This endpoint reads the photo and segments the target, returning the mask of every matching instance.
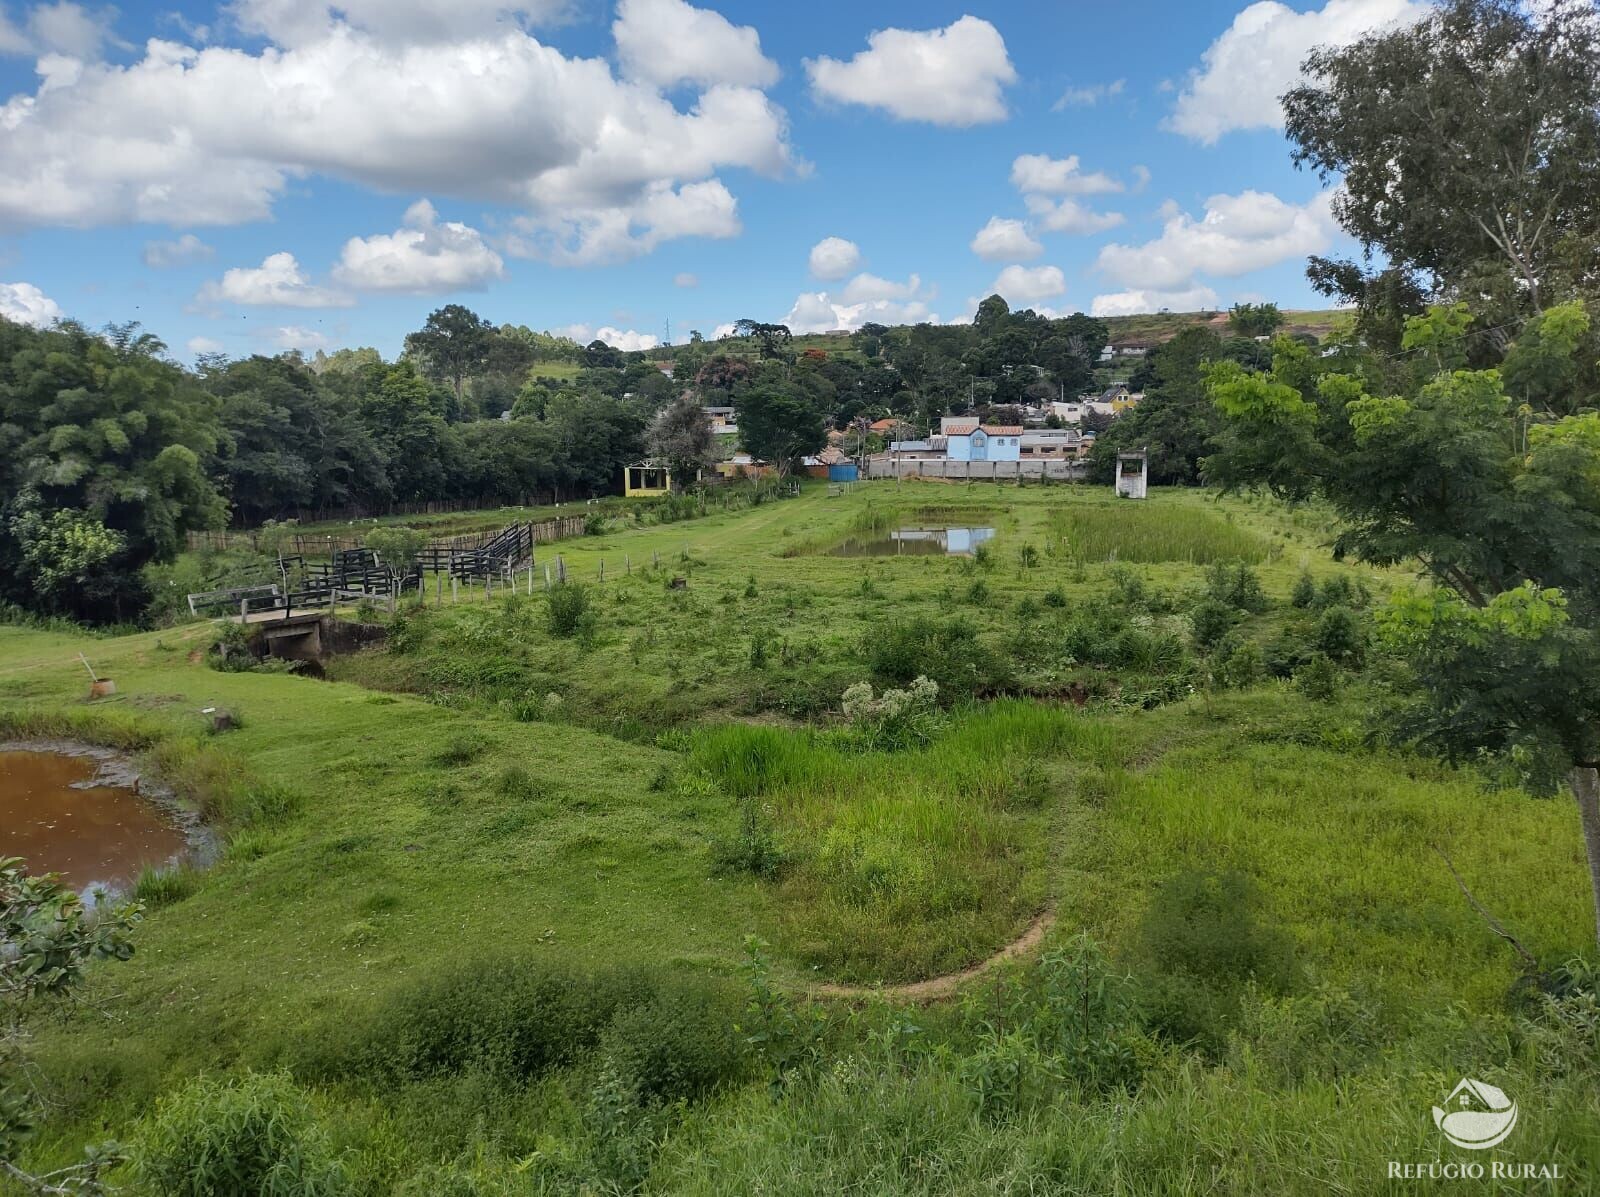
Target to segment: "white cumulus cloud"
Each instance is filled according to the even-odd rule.
[[[267,37],[281,46],[296,46],[320,39],[334,23],[343,23],[356,30],[392,44],[418,44],[490,36],[566,16],[570,6],[567,0],[452,0],[448,5],[435,0],[235,0],[226,8],[243,31]]]
[[[1167,291],[1151,290],[1132,290],[1096,295],[1091,302],[1091,314],[1098,317],[1131,315],[1153,313],[1164,310],[1179,311],[1214,310],[1218,304],[1218,296],[1213,289],[1200,283],[1180,290]]]
[[[44,328],[65,315],[59,305],[36,286],[25,282],[12,283],[0,283],[0,317],[15,322]]]
[[[609,326],[596,327],[579,323],[552,330],[555,335],[567,337],[581,344],[587,345],[595,340],[599,340],[615,349],[625,352],[631,352],[655,348],[662,343],[656,336],[634,330],[622,330]]]
[[[795,332],[855,331],[867,323],[896,325],[940,322],[938,315],[924,302],[873,301],[854,304],[843,304],[832,301],[826,293],[807,293],[798,297],[794,306],[783,320]]]
[[[391,234],[349,239],[332,274],[336,283],[358,290],[427,294],[480,289],[505,275],[502,257],[487,245],[479,232],[460,222],[441,222],[433,205],[424,198],[411,206],[404,215],[402,228]]]
[[[758,31],[748,26],[735,26],[719,13],[689,5],[682,0],[621,0],[613,29],[619,60],[626,75],[666,89],[686,82],[706,87],[718,83],[760,88],[770,86],[778,80],[779,67],[762,53]]]
[[[833,235],[818,242],[810,251],[808,262],[810,273],[818,279],[830,281],[842,278],[858,267],[861,261],[861,249],[853,242]]]
[[[1003,268],[989,289],[990,293],[998,293],[1012,305],[1032,306],[1038,301],[1063,294],[1067,288],[1063,271],[1057,266],[1049,265],[1033,267],[1014,264]]]
[[[273,306],[311,309],[350,306],[354,301],[348,296],[312,283],[292,253],[282,252],[268,256],[258,268],[237,267],[227,270],[221,279],[208,282],[196,297],[200,303],[226,302],[246,306]]]
[[[665,181],[649,185],[641,195],[627,203],[598,207],[579,205],[554,209],[536,217],[519,217],[513,222],[519,233],[508,240],[506,248],[516,256],[536,258],[561,266],[584,266],[619,263],[648,253],[665,241],[691,236],[712,239],[735,238],[742,230],[735,197],[718,178],[674,187]]]
[[[1416,0],[1328,0],[1322,8],[1299,12],[1276,0],[1259,0],[1240,11],[1230,26],[1204,51],[1200,66],[1189,74],[1165,123],[1168,129],[1211,145],[1229,130],[1281,127],[1280,97],[1300,81],[1300,65],[1311,49],[1322,45],[1347,46],[1371,31],[1418,20],[1428,8]]]
[[[1023,154],[1014,159],[1011,174],[1012,185],[1020,192],[1061,195],[1084,195],[1117,193],[1124,189],[1120,182],[1103,172],[1083,173],[1078,154],[1055,160],[1044,154]]]
[[[278,350],[286,352],[297,351],[304,353],[314,353],[318,350],[325,350],[333,348],[335,338],[324,332],[302,326],[281,326],[267,334],[269,340]]]
[[[986,260],[1028,261],[1041,255],[1044,247],[1030,234],[1023,221],[995,216],[974,236],[969,246],[973,253]]]
[[[1248,190],[1236,195],[1214,195],[1205,202],[1205,214],[1198,220],[1179,210],[1168,216],[1160,237],[1140,245],[1109,244],[1101,249],[1096,262],[1097,269],[1131,289],[1179,290],[1191,287],[1197,273],[1232,277],[1326,250],[1336,230],[1330,211],[1331,192],[1323,192],[1302,206],[1288,203],[1273,194]]]
[[[990,22],[968,15],[939,30],[912,31],[890,28],[870,34],[867,48],[846,61],[825,57],[804,60],[813,92],[819,99],[879,108],[900,119],[958,128],[1004,120],[1008,114],[1002,90],[1018,78],[1001,34]]]
[[[697,287],[699,282],[698,276],[691,272],[680,272],[674,276],[673,282],[675,286],[687,289]]]
[[[1029,195],[1025,197],[1026,205],[1040,227],[1047,231],[1078,235],[1088,235],[1105,231],[1124,223],[1124,216],[1118,212],[1097,212],[1070,196],[1055,200],[1043,195]]]
[[[618,77],[604,59],[570,57],[536,40],[522,25],[548,6],[463,1],[446,6],[414,0],[345,0],[331,18],[328,5],[261,0],[235,7],[238,19],[274,40],[260,51],[150,40],[140,59],[128,65],[41,58],[39,86],[0,105],[0,232],[38,225],[81,227],[134,222],[192,227],[266,220],[290,181],[321,174],[387,192],[452,196],[515,207],[526,213],[523,235],[552,242],[551,257],[580,264],[644,252],[673,235],[730,236],[738,231],[734,199],[716,174],[727,167],[779,175],[792,167],[785,114],[757,88],[717,83],[680,108],[649,83]]]
[[[145,264],[154,269],[166,269],[189,265],[211,259],[214,255],[214,249],[191,232],[172,240],[153,240],[146,243],[142,256]]]
[[[197,357],[204,355],[221,353],[225,348],[222,342],[205,336],[194,336],[187,341],[186,347],[190,354]]]
[[[69,0],[55,0],[55,2],[34,4],[22,25],[15,24],[7,17],[4,4],[0,4],[0,54],[35,55],[59,55],[78,60],[94,60],[100,57],[107,43],[117,41],[113,29],[117,13],[114,8],[105,7],[93,9]]]

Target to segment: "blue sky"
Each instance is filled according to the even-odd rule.
[[[1287,306],[1321,306],[1302,276],[1306,254],[1348,248],[1329,217],[1325,184],[1291,166],[1276,101],[1307,48],[1417,15],[1412,0],[1325,0],[1319,3],[808,3],[558,0],[273,0],[97,5],[0,1],[0,312],[22,319],[139,320],[184,356],[373,344],[390,355],[434,306],[462,301],[488,317],[638,347],[749,316],[811,329],[969,316],[976,300],[998,288],[1016,306],[1111,314],[1269,298]]]

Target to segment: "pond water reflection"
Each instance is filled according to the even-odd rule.
[[[92,757],[44,751],[0,751],[0,856],[23,857],[31,873],[59,872],[66,883],[79,891],[98,886],[123,889],[146,866],[162,867],[183,856],[189,844],[184,832],[163,817],[163,812],[125,786],[95,785],[100,763]]]
[[[921,555],[970,555],[976,547],[990,540],[995,534],[994,527],[942,526],[938,527],[904,527],[844,541],[829,551],[829,555],[854,558],[867,557]]]

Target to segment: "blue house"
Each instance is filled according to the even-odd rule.
[[[1020,426],[984,425],[975,420],[967,420],[947,418],[942,422],[942,433],[947,439],[947,455],[950,460],[965,461],[1020,461],[1022,430]]]

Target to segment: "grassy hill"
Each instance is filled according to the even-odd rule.
[[[1170,339],[1185,327],[1207,326],[1221,335],[1228,335],[1228,314],[1224,312],[1161,313],[1100,318],[1107,327],[1112,345],[1134,342],[1160,343]],[[1309,334],[1320,338],[1328,335],[1347,314],[1337,310],[1284,310],[1286,321],[1281,330],[1289,334]],[[820,350],[834,356],[860,358],[852,337],[826,334],[799,334],[792,339],[795,351]],[[717,351],[752,356],[758,351],[750,338],[730,338],[713,341]],[[646,356],[670,357],[670,351],[664,348]]]
[[[1366,614],[1397,578],[1332,561],[1318,511],[1171,490],[1134,505],[1089,488],[906,483],[862,486],[541,546],[535,592],[402,609],[381,648],[332,660],[328,679],[207,668],[210,623],[117,637],[0,627],[0,736],[73,736],[128,748],[211,816],[228,844],[216,866],[159,888],[130,962],[95,967],[87,1005],[38,1026],[32,1050],[51,1111],[27,1158],[44,1168],[107,1136],[197,1156],[211,1140],[172,1111],[222,1100],[195,1077],[226,1078],[262,1110],[288,1085],[299,1156],[327,1156],[353,1194],[554,1193],[1413,1192],[1386,1164],[1446,1154],[1427,1113],[1464,1074],[1501,1086],[1525,1105],[1514,1154],[1585,1178],[1600,1168],[1600,1047],[1580,1004],[1547,1004],[1519,985],[1518,961],[1463,899],[1434,847],[1444,850],[1481,901],[1552,966],[1583,951],[1591,935],[1581,842],[1567,806],[1370,742],[1365,728],[1388,683]],[[905,525],[994,528],[979,555],[857,555]],[[1044,942],[958,986],[954,1000],[908,1007],[891,987],[978,966],[1038,925]],[[116,701],[86,705],[80,650],[121,688]],[[921,674],[938,682],[937,706],[880,700]],[[218,704],[240,714],[239,730],[210,735],[201,710]],[[887,987],[880,997],[824,998],[828,984]],[[557,553],[572,582],[547,594],[541,576]],[[1312,606],[1289,601],[1303,573],[1315,581]],[[1520,1182],[1504,1191],[1559,1192],[1560,1183]]]

